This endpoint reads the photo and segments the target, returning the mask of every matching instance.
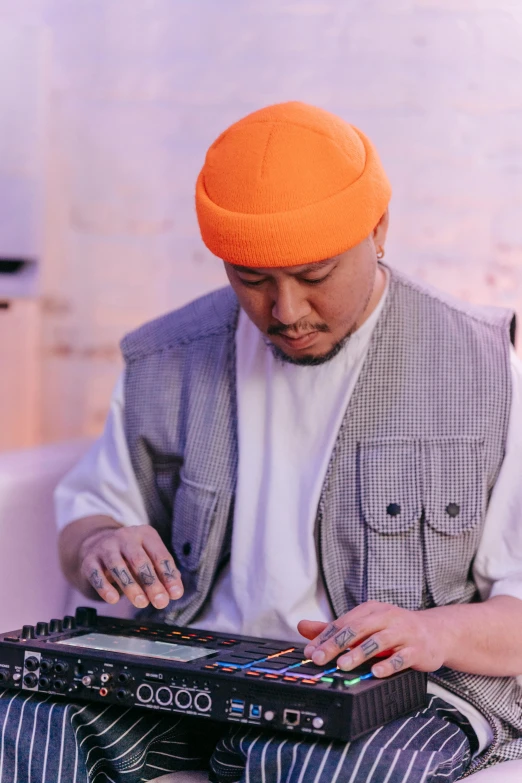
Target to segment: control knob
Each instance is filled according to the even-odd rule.
[[[62,620],[60,619],[52,618],[49,625],[50,631],[52,633],[58,632],[62,631]]]
[[[48,624],[47,622],[37,622],[36,629],[36,635],[39,636],[44,636],[48,635],[49,631]]]
[[[74,629],[76,626],[76,622],[74,617],[69,615],[65,615],[63,619],[63,629],[68,630]]]
[[[25,639],[33,639],[35,636],[35,630],[33,625],[24,625],[22,631],[22,638]]]
[[[89,607],[78,607],[75,614],[75,618],[77,625],[86,626],[92,626],[96,625],[97,617],[97,613],[96,609]]]

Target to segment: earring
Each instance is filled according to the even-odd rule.
[[[377,254],[377,258],[378,260],[382,260],[383,259],[385,255],[385,251],[383,247],[382,246],[378,248]]]

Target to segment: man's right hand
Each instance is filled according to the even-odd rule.
[[[164,609],[171,599],[179,599],[184,592],[181,577],[172,557],[155,529],[148,525],[126,527],[122,526],[97,528],[84,538],[78,550],[78,559],[81,576],[91,585],[101,598],[111,604],[117,603],[122,592],[137,608],[143,608],[151,602],[157,609]]]

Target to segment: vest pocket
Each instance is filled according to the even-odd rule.
[[[417,466],[418,460],[417,456],[418,450],[415,442],[402,439],[381,439],[359,443],[359,469],[362,512],[367,525],[378,533],[393,534],[407,531],[421,518],[422,508]]]
[[[455,603],[469,602],[475,598],[477,590],[472,578],[471,567],[480,539],[487,503],[487,483],[484,460],[484,445],[482,439],[460,437],[428,440],[423,442],[422,454],[425,503],[425,521],[423,543],[425,549],[426,579],[432,602],[437,606]]]
[[[365,581],[364,600],[375,600],[392,604],[412,610],[421,608],[423,601],[424,571],[420,533],[422,509],[419,474],[419,454],[418,441],[405,438],[386,438],[366,441],[358,443],[358,484],[361,510],[365,525],[365,558],[364,577]]]
[[[458,536],[480,524],[484,518],[486,506],[486,484],[483,451],[484,447],[483,440],[476,438],[446,438],[438,440],[426,440],[423,445],[423,470],[425,485],[425,500],[426,520],[429,526],[440,533],[450,536]]]
[[[180,483],[175,498],[173,511],[172,542],[173,549],[180,568],[190,571],[197,571],[201,556],[211,523],[215,513],[217,500],[217,491],[212,488],[196,483],[187,479],[182,472],[180,476]]]

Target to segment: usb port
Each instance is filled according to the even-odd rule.
[[[245,701],[236,699],[230,699],[230,714],[243,714],[245,707]]]
[[[300,712],[295,710],[284,709],[283,721],[285,725],[295,726],[299,725],[300,719]]]
[[[262,710],[261,705],[256,705],[252,704],[251,706],[250,704],[250,717],[256,719],[261,718]]]

